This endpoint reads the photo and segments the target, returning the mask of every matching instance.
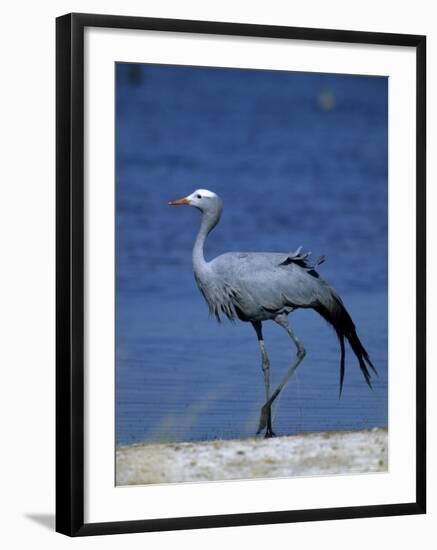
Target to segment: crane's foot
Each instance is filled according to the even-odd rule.
[[[267,428],[267,429],[264,436],[265,438],[269,438],[276,437],[276,435],[271,428]]]
[[[276,435],[272,428],[271,412],[270,410],[268,417],[267,426],[264,438],[271,438],[276,436]]]
[[[260,434],[263,429],[267,426],[268,420],[270,416],[270,405],[265,405],[261,408],[261,412],[259,424],[257,432],[257,435]]]
[[[273,431],[272,427],[271,414],[271,405],[267,404],[262,407],[261,412],[259,424],[257,432],[257,435],[260,434],[263,429],[266,427],[265,438],[270,438],[276,435]]]

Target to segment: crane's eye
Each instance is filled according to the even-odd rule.
[[[201,199],[202,198],[200,194],[198,194],[197,193],[196,198]]]

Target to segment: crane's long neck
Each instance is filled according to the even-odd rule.
[[[205,259],[204,254],[204,245],[207,237],[211,230],[215,227],[218,222],[220,217],[220,213],[203,212],[202,219],[199,231],[194,244],[192,256],[194,270],[195,274],[201,276],[207,268],[208,264]]]

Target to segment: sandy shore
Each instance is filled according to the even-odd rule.
[[[140,444],[118,448],[116,453],[117,469],[117,485],[147,484],[261,478],[341,474],[386,471],[388,462],[387,429],[376,428],[371,430],[344,432],[313,433],[279,437],[271,439],[252,438],[241,440],[220,440],[196,443],[176,443]]]

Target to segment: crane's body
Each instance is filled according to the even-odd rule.
[[[266,437],[273,436],[271,417],[271,404],[291,377],[305,356],[305,350],[288,324],[287,317],[293,310],[300,308],[312,308],[331,324],[336,332],[340,343],[340,394],[343,385],[345,358],[344,338],[348,341],[357,358],[367,384],[371,387],[368,367],[376,371],[357,335],[354,324],[341,299],[332,287],[319,276],[316,267],[324,261],[323,256],[311,264],[308,253],[302,253],[302,247],[291,253],[255,252],[231,252],[223,254],[207,262],[204,256],[204,244],[209,233],[220,220],[223,204],[221,198],[211,191],[200,189],[188,196],[168,203],[174,205],[188,205],[196,207],[203,212],[201,225],[193,249],[193,268],[196,282],[208,305],[211,313],[219,320],[223,315],[232,320],[237,319],[252,323],[258,338],[262,360],[262,368],[265,380],[266,402],[262,408],[258,433],[266,426]],[[275,391],[270,393],[270,366],[262,334],[262,321],[273,320],[286,330],[297,348],[296,359]]]
[[[311,307],[319,301],[331,297],[329,286],[317,274],[312,266],[299,251],[288,254],[239,252],[222,254],[208,263],[208,269],[200,275],[195,274],[198,285],[210,307],[211,312],[217,317],[223,314],[232,319],[237,317],[243,321],[262,321],[273,319],[280,313],[288,313],[299,307]]]

